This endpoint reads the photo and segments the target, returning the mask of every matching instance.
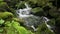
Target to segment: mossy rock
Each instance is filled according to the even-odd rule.
[[[14,15],[10,12],[0,12],[0,19],[12,18],[13,16]]]
[[[43,9],[39,7],[35,8],[34,9],[33,7],[32,12],[35,13],[43,11]]]

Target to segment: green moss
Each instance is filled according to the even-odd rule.
[[[13,14],[9,12],[0,12],[0,18],[4,19],[13,17]]]

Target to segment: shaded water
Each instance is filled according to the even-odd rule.
[[[38,25],[40,25],[40,24],[45,22],[45,23],[49,30],[50,29],[52,32],[51,27],[51,26],[46,23],[49,21],[51,21],[46,17],[39,17],[32,14],[30,14],[32,8],[31,8],[25,3],[26,8],[17,10],[16,12],[19,16],[17,17],[24,19],[25,21],[24,25],[28,27],[34,28],[32,29],[35,31],[37,31],[36,27],[37,29]]]

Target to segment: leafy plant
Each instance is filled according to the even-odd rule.
[[[4,22],[4,20],[2,19],[0,19],[0,24],[1,26]]]
[[[8,21],[4,24],[9,27],[5,27],[7,28],[7,34],[29,34],[31,32],[28,32],[28,30],[21,26],[20,25],[18,22],[14,21],[13,20],[10,24],[10,21]]]

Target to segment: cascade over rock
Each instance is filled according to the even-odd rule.
[[[51,21],[46,17],[42,17],[36,16],[32,14],[30,14],[32,8],[31,8],[25,3],[26,8],[17,10],[16,12],[19,16],[17,17],[24,19],[25,21],[24,25],[28,27],[30,27],[35,31],[37,31],[36,27],[37,29],[38,25],[40,25],[40,24],[45,22],[46,25],[52,32],[51,27],[51,26],[46,23],[49,21]]]

